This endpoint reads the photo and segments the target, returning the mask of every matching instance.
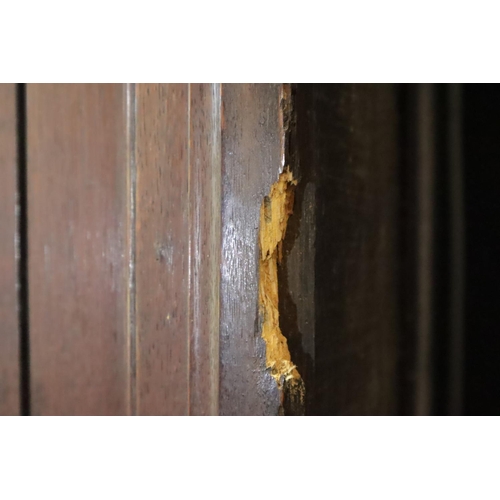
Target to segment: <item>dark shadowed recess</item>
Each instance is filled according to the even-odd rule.
[[[465,211],[466,217],[466,295],[465,376],[465,413],[469,415],[500,415],[500,407],[500,247],[500,86],[491,84],[464,86],[463,97],[464,131]]]
[[[19,280],[18,287],[19,340],[20,396],[20,414],[24,416],[30,415],[31,411],[30,382],[29,330],[29,316],[28,245],[28,227],[27,206],[28,202],[27,189],[27,150],[26,137],[27,133],[26,84],[16,84],[17,137],[17,152],[18,168],[17,172],[18,206],[18,227],[19,235],[18,244],[19,248],[18,271]]]

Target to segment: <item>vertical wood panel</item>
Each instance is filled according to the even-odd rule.
[[[309,163],[316,177],[315,300],[315,376],[314,413],[330,415],[385,415],[398,413],[398,353],[401,331],[399,285],[400,258],[399,249],[399,194],[398,105],[396,89],[391,85],[314,85],[307,90],[313,94],[310,115],[313,146]]]
[[[136,259],[136,294],[138,413],[145,415],[205,415],[218,413],[219,359],[218,347],[219,325],[220,200],[221,167],[220,156],[220,86],[205,84],[190,85],[140,84],[137,88],[137,127],[136,158],[137,162]]]
[[[221,292],[221,352],[220,413],[224,415],[275,415],[279,411],[280,397],[275,381],[266,370],[265,345],[261,336],[258,318],[258,245],[259,215],[262,202],[283,166],[283,125],[280,104],[282,93],[282,85],[254,85],[228,84],[222,86],[223,116],[222,148],[223,178]]]
[[[219,384],[219,311],[220,259],[221,237],[220,230],[221,208],[221,131],[220,112],[221,100],[219,84],[191,84],[190,89],[190,204],[191,265],[190,280],[190,317],[191,321],[190,356],[190,415],[214,415],[218,413]]]
[[[187,84],[139,84],[136,89],[137,107],[136,152],[137,170],[136,287],[137,365],[137,412],[142,415],[186,415],[189,411],[189,276],[190,255],[189,248],[189,233],[190,221],[188,184],[189,180],[188,136],[189,90]]]
[[[20,393],[19,344],[17,274],[16,243],[18,236],[16,217],[17,166],[16,135],[16,84],[0,84],[0,415],[18,415],[20,411]]]
[[[69,415],[106,414],[117,415],[127,413],[127,272],[127,166],[125,161],[126,135],[124,87],[120,85],[27,85],[28,143],[28,190],[31,378],[32,410],[33,414]]]
[[[312,136],[313,131],[308,118],[312,108],[311,93],[303,90],[307,85],[293,85],[291,90],[290,109],[286,110],[287,136],[286,159],[298,183],[295,190],[293,213],[289,219],[285,239],[283,243],[283,258],[278,270],[279,275],[280,325],[287,338],[291,356],[305,384],[306,414],[312,413],[314,402],[315,315],[315,277],[316,181],[311,162],[314,151]]]
[[[450,195],[449,201],[450,219],[450,243],[449,247],[450,273],[450,299],[449,320],[451,337],[450,342],[450,364],[449,368],[450,390],[450,399],[448,409],[448,415],[461,415],[463,410],[464,361],[465,357],[464,348],[465,266],[464,193],[463,165],[462,104],[462,91],[461,84],[448,84],[448,104],[449,108],[448,121],[448,140],[449,170],[448,175]]]
[[[435,140],[434,112],[435,104],[434,90],[432,84],[426,84],[417,86],[417,121],[418,125],[417,136],[417,200],[418,223],[417,230],[418,247],[417,252],[417,334],[416,357],[416,406],[415,410],[417,415],[429,415],[431,411],[432,399],[432,335],[434,314],[433,307],[433,290],[435,286],[433,269],[434,261],[433,249],[434,229],[434,214]]]

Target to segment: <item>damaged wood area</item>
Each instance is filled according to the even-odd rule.
[[[266,345],[266,365],[277,384],[281,397],[281,403],[280,414],[289,415],[304,414],[305,386],[296,366],[292,361],[287,341],[280,328],[279,315],[278,266],[282,260],[282,248],[289,217],[293,213],[294,193],[297,182],[293,177],[292,173],[287,167],[280,175],[278,181],[272,185],[269,195],[265,197],[261,206],[260,217],[259,246],[260,250],[259,269],[259,311],[261,323],[261,333]]]

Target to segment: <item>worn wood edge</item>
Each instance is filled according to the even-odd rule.
[[[278,265],[282,262],[282,247],[286,232],[288,220],[293,211],[294,199],[294,192],[297,182],[289,169],[285,168],[279,177],[278,181],[272,185],[268,196],[265,197],[261,206],[260,217],[259,244],[260,253],[259,266],[259,310],[261,329],[261,335],[266,344],[266,367],[274,378],[281,393],[282,402],[280,411],[283,415],[290,414],[302,414],[305,400],[305,386],[296,366],[292,361],[286,338],[281,331],[279,317]]]
[[[309,124],[311,108],[310,88],[301,84],[283,84],[283,93],[281,105],[284,135],[284,154],[285,162],[297,183],[294,189],[294,200],[293,211],[290,215],[282,248],[282,258],[278,266],[278,279],[280,327],[286,337],[292,360],[296,364],[306,389],[304,402],[298,401],[298,413],[311,414],[314,395],[315,275],[315,195],[316,189],[312,163],[314,154],[311,128]]]
[[[223,84],[222,89],[222,228],[220,346],[220,415],[278,415],[282,399],[276,383],[266,366],[265,343],[261,336],[258,314],[258,266],[259,260],[258,237],[260,206],[271,185],[277,180],[283,168],[283,145],[280,103],[282,92],[282,84]]]
[[[291,410],[290,406],[302,407],[302,398],[290,393],[285,380],[280,388],[266,364],[266,345],[262,335],[262,317],[259,313],[259,233],[261,205],[273,185],[284,171],[288,141],[287,127],[290,85],[284,84],[249,84],[241,85],[225,84],[223,88],[223,127],[222,146],[223,174],[221,290],[221,415],[273,415],[302,414],[302,410]]]

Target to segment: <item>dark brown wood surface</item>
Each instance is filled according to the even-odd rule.
[[[312,169],[315,180],[315,275],[314,388],[314,400],[310,411],[316,414],[337,415],[385,415],[398,413],[399,376],[398,365],[401,330],[399,292],[400,239],[399,198],[398,101],[396,87],[389,85],[351,85],[313,85],[300,88],[309,104],[296,119],[303,119],[310,138],[300,157],[302,171]]]
[[[218,85],[158,84],[139,84],[136,89],[137,108],[136,143],[137,176],[136,211],[136,258],[137,396],[137,413],[149,415],[217,414],[218,406],[218,316],[220,232],[220,89]]]
[[[261,336],[258,318],[258,238],[260,207],[272,184],[276,182],[283,166],[284,142],[283,120],[280,106],[283,90],[281,85],[263,84],[224,84],[222,88],[223,127],[222,132],[222,235],[220,340],[221,346],[220,415],[275,415],[279,413],[280,395],[275,381],[266,370],[265,345]]]
[[[306,414],[313,412],[314,401],[315,317],[315,280],[316,182],[314,169],[311,160],[314,154],[313,131],[309,115],[313,112],[311,94],[301,85],[293,85],[289,87],[289,106],[285,108],[286,139],[285,160],[290,167],[297,181],[293,211],[289,219],[287,230],[283,244],[283,259],[278,267],[280,311],[280,326],[287,338],[292,360],[297,366],[305,385]]]
[[[416,86],[415,98],[416,104],[415,121],[417,125],[415,137],[416,141],[415,160],[417,165],[415,180],[417,222],[416,227],[416,306],[415,325],[416,329],[415,406],[416,415],[429,415],[432,407],[432,334],[435,312],[433,311],[434,293],[436,286],[433,267],[434,263],[434,239],[435,209],[434,205],[435,195],[436,146],[435,109],[435,90],[433,84],[425,84]]]
[[[450,338],[449,343],[450,362],[448,367],[450,384],[449,391],[448,415],[462,415],[464,411],[463,405],[464,369],[465,351],[464,347],[465,291],[465,265],[466,261],[465,246],[465,231],[463,145],[464,141],[463,126],[463,85],[454,83],[447,85],[448,95],[447,137],[448,171],[446,180],[449,186],[449,212],[450,242],[447,254],[450,272],[449,279],[450,294],[449,323]]]
[[[18,297],[18,261],[16,257],[16,248],[19,244],[18,225],[16,218],[17,176],[18,161],[17,154],[16,84],[0,84],[0,415],[18,415],[20,411],[20,373]]]
[[[127,290],[128,282],[127,203],[126,126],[124,85],[48,85],[28,84],[27,89],[28,143],[28,181],[30,340],[32,413],[36,415],[120,415],[129,413],[128,396],[129,365],[127,351],[128,339]]]

